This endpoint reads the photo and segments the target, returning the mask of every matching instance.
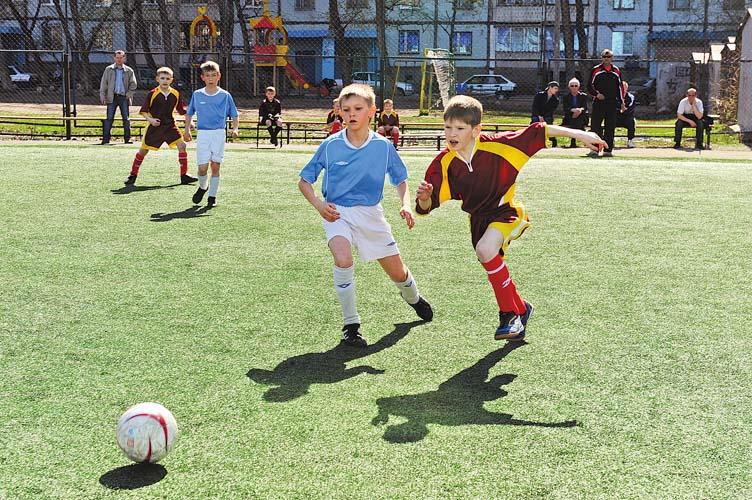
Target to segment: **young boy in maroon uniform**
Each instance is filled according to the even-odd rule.
[[[391,138],[396,149],[399,144],[399,138],[400,134],[399,125],[399,115],[393,110],[393,101],[390,99],[385,99],[383,103],[383,110],[380,114],[378,120],[378,127],[377,131],[380,135]]]
[[[341,109],[339,102],[339,98],[335,98],[332,103],[332,110],[328,114],[326,120],[326,124],[325,129],[327,132],[327,136],[332,135],[338,132],[343,129],[344,120],[342,116]]]
[[[177,147],[181,184],[190,184],[198,179],[188,175],[188,161],[185,142],[180,131],[177,127],[173,115],[175,111],[181,115],[185,115],[186,111],[180,92],[170,86],[173,80],[173,71],[167,67],[161,67],[157,70],[156,79],[158,85],[149,92],[139,112],[149,123],[144,133],[141,147],[135,156],[130,173],[124,183],[126,185],[133,185],[138,175],[140,167],[149,150],[158,151],[163,143],[167,143],[170,148]]]
[[[522,130],[481,135],[482,104],[473,98],[461,94],[448,101],[444,114],[444,129],[448,148],[441,152],[428,167],[425,178],[417,189],[416,210],[417,214],[427,214],[450,199],[462,200],[462,210],[469,213],[472,243],[478,258],[487,273],[498,303],[500,324],[495,333],[495,339],[520,340],[524,338],[526,324],[532,312],[532,306],[521,298],[509,274],[504,258],[508,244],[520,236],[530,223],[524,206],[514,199],[516,177],[529,158],[546,145],[546,140],[551,137],[567,137],[578,140],[595,152],[606,145],[596,134],[542,123],[534,123]]]

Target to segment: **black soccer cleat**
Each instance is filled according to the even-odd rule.
[[[130,174],[124,182],[125,185],[128,186],[135,184],[137,177],[136,175]]]
[[[187,174],[182,174],[180,177],[180,183],[184,185],[192,183],[197,181],[198,179]]]
[[[212,208],[217,206],[217,204],[216,197],[210,196],[207,199],[207,208]]]
[[[367,341],[363,337],[359,330],[360,324],[358,323],[353,323],[344,326],[342,330],[343,334],[341,342],[348,345],[355,347],[363,348],[367,347]]]
[[[421,319],[425,321],[431,321],[433,317],[433,311],[431,306],[423,297],[419,297],[418,303],[413,304],[409,304],[416,312]]]
[[[499,312],[499,317],[500,323],[494,335],[495,340],[503,340],[518,341],[523,339],[525,335],[525,327],[520,316],[513,312]]]
[[[198,187],[197,191],[193,194],[192,200],[194,204],[199,204],[208,190]]]

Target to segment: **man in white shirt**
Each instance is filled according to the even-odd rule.
[[[681,149],[681,144],[682,132],[684,127],[691,127],[696,129],[695,140],[695,149],[703,150],[703,136],[704,124],[703,119],[704,110],[702,101],[696,97],[697,91],[693,88],[689,88],[686,93],[686,97],[680,101],[677,110],[677,120],[675,126],[674,149]]]

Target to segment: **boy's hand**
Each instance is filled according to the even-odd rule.
[[[603,148],[607,147],[607,143],[603,140],[596,134],[593,132],[586,132],[582,131],[578,136],[577,139],[584,143],[588,148],[599,153]]]
[[[432,195],[433,189],[433,185],[423,180],[420,184],[417,189],[416,194],[417,199],[422,201],[426,201],[430,200]]]
[[[238,138],[239,136],[239,129],[237,128],[233,128],[232,131],[232,137],[234,138]]]
[[[193,139],[192,138],[190,130],[190,127],[186,127],[183,133],[183,138],[185,142],[189,142]]]
[[[148,122],[153,126],[159,126],[161,122],[160,119],[155,118],[147,117]]]
[[[329,222],[333,222],[339,219],[340,215],[333,203],[322,202],[316,207],[319,212],[323,218]]]
[[[407,206],[403,206],[400,211],[400,216],[407,222],[408,229],[412,229],[415,224],[415,219],[413,214],[411,208]]]

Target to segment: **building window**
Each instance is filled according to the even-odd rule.
[[[55,49],[63,47],[63,34],[62,25],[58,22],[47,22],[42,25],[42,39],[43,47],[49,49]]]
[[[744,9],[745,5],[745,0],[723,0],[723,10],[733,10],[740,11]]]
[[[162,48],[162,41],[161,24],[151,23],[151,24],[147,24],[143,27],[148,37],[148,41],[150,48]],[[141,37],[137,35],[136,40],[136,48],[142,48]]]
[[[308,11],[315,10],[315,0],[295,0],[295,10],[300,11]]]
[[[363,9],[368,7],[368,0],[346,0],[346,7],[349,9]]]
[[[455,32],[453,37],[452,44],[452,51],[454,55],[461,56],[468,56],[472,55],[472,32]]]
[[[690,6],[690,0],[669,0],[668,10],[689,10]]]
[[[96,34],[93,43],[92,47],[96,49],[111,50],[113,49],[113,30],[112,24],[102,24],[99,30]]]
[[[633,55],[633,32],[626,32],[614,31],[612,34],[611,48],[615,55]]]
[[[419,53],[420,40],[419,31],[415,30],[400,30],[399,33],[398,48],[400,54],[415,54]]]
[[[540,48],[540,28],[536,27],[515,27],[511,28],[505,27],[497,27],[496,52],[539,52]]]
[[[474,0],[459,0],[457,5],[458,9],[467,10],[474,10],[476,7],[480,2],[478,2]]]
[[[558,2],[558,0],[546,0],[547,5],[556,5]],[[569,5],[576,5],[577,1],[578,0],[569,0]],[[583,0],[581,5],[589,5],[589,0]]]
[[[421,4],[420,5],[420,0],[398,0],[398,4],[400,9],[416,9],[420,8]]]
[[[613,8],[616,10],[620,10],[633,9],[635,8],[634,4],[634,0],[613,0]]]
[[[552,27],[547,27],[545,30],[545,35],[546,39],[545,44],[545,49],[547,53],[551,54],[555,57],[565,57],[565,44],[563,32],[560,33],[559,46],[559,54],[553,54],[554,40],[554,31]],[[579,53],[580,47],[580,42],[576,32],[573,35],[574,46],[573,49],[575,54]],[[589,33],[589,27],[585,27],[584,29],[586,40]]]

